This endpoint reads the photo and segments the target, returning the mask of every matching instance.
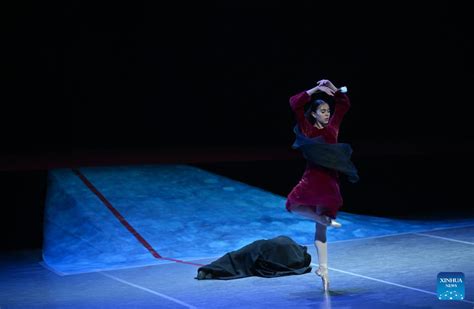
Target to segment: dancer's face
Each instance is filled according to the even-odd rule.
[[[313,117],[315,117],[317,121],[324,125],[327,125],[329,121],[330,116],[330,112],[329,105],[325,103],[319,105],[316,112],[313,112],[311,113]]]

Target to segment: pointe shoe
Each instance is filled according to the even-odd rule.
[[[327,226],[333,227],[335,228],[339,228],[343,225],[342,224],[329,217],[325,215],[321,216],[323,220],[321,223]]]
[[[331,218],[330,217],[330,222],[329,226],[336,228],[340,228],[342,225],[342,224],[338,222]]]
[[[317,275],[322,278],[322,283],[323,291],[325,291],[325,292],[329,290],[329,279],[328,272],[327,268],[325,268],[319,267],[315,272],[316,276]]]
[[[206,279],[212,279],[212,274],[210,273],[206,273],[206,272],[202,270],[201,269],[198,273],[197,277],[195,279],[201,280]]]

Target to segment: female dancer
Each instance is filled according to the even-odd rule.
[[[335,220],[338,209],[342,206],[343,200],[341,196],[338,170],[353,177],[349,180],[354,182],[358,180],[357,171],[350,161],[351,150],[349,144],[338,144],[337,139],[340,125],[344,115],[350,107],[350,102],[346,94],[339,90],[328,80],[320,80],[314,88],[299,93],[290,98],[290,105],[295,115],[297,122],[295,129],[297,140],[294,145],[303,146],[305,140],[311,142],[316,148],[316,155],[311,156],[311,151],[303,152],[308,162],[302,178],[289,194],[286,204],[287,210],[316,221],[315,246],[318,254],[319,266],[315,273],[322,278],[323,290],[327,292],[329,285],[326,230],[328,226],[338,228],[342,225]],[[335,113],[331,118],[329,104],[320,99],[313,101],[305,114],[304,106],[311,101],[311,96],[318,93],[324,93],[335,98]]]

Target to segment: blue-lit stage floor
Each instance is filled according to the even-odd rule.
[[[343,226],[339,229],[328,229],[328,241],[331,290],[328,294],[322,293],[320,278],[313,273],[275,278],[252,277],[234,280],[195,280],[197,268],[258,239],[268,239],[283,234],[308,247],[314,263],[318,261],[313,243],[314,223],[286,212],[284,197],[194,167],[183,165],[160,165],[67,169],[51,171],[46,204],[44,246],[42,251],[16,252],[2,255],[0,266],[0,308],[269,308],[413,308],[474,308],[474,224],[474,218],[442,220],[399,220],[340,212],[338,217]],[[441,272],[463,272],[465,276],[465,298],[457,301],[438,300],[437,275]]]

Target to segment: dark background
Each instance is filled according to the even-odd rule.
[[[252,184],[286,197],[304,171],[304,161],[292,149],[294,119],[287,100],[291,95],[314,86],[317,79],[328,78],[337,86],[347,85],[352,106],[342,125],[339,141],[352,143],[355,161],[360,171],[361,182],[354,185],[343,181],[344,211],[399,217],[460,217],[472,215],[469,184],[472,173],[473,137],[471,117],[473,70],[473,38],[467,9],[453,2],[414,7],[407,3],[362,5],[303,1],[291,5],[276,1],[265,1],[250,5],[235,1],[202,6],[177,3],[175,8],[143,1],[123,4],[91,5],[72,0],[60,6],[42,3],[15,3],[3,10],[2,104],[0,185],[3,197],[0,216],[0,249],[41,248],[42,219],[48,168],[111,164],[132,164],[169,162],[188,163]]]

